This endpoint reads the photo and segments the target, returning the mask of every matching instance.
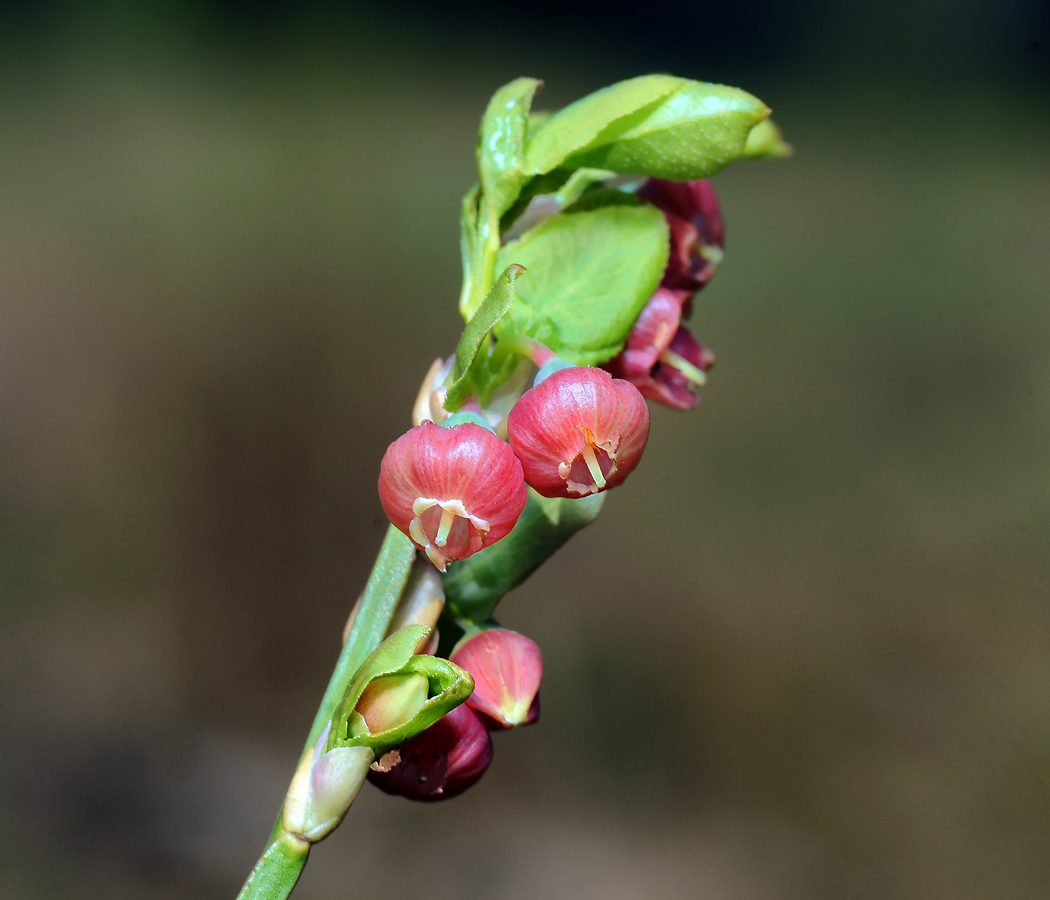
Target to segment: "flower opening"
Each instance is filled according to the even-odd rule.
[[[603,370],[587,367],[574,367],[555,372],[527,392],[510,413],[508,427],[511,446],[522,464],[526,482],[544,497],[580,497],[606,490],[621,483],[640,460],[648,436],[649,414],[643,398],[635,387],[623,379],[615,379]]]
[[[521,468],[509,445],[485,428],[469,422],[445,428],[427,422],[411,430],[391,444],[383,458],[379,483],[380,499],[391,522],[404,533],[444,572],[448,560],[464,559],[506,535],[512,529],[527,499]]]

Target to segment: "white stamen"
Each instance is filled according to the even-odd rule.
[[[581,452],[582,457],[588,468],[594,481],[598,488],[603,488],[606,484],[606,480],[601,471],[600,466],[594,452],[594,449],[588,441]]]
[[[660,358],[664,363],[680,372],[686,379],[698,385],[704,385],[706,382],[706,376],[704,372],[690,363],[681,356],[668,348],[663,353]]]
[[[443,548],[446,544],[449,533],[456,517],[455,511],[447,507],[443,507],[438,531],[435,540],[436,545]]]

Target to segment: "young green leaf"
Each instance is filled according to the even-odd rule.
[[[582,149],[606,143],[632,126],[639,117],[644,118],[652,107],[687,83],[685,79],[664,75],[648,75],[623,81],[586,96],[537,124],[535,116],[529,123],[525,141],[525,172],[533,175],[542,174],[563,166],[568,158]]]
[[[483,200],[487,212],[498,220],[516,199],[526,178],[524,174],[524,140],[531,101],[542,82],[532,78],[519,78],[497,90],[491,99],[482,120],[478,141],[478,160]]]
[[[477,209],[479,186],[475,185],[464,197],[461,204],[460,227],[460,247],[463,278],[459,307],[461,313],[468,322],[473,311],[470,307],[474,284],[474,270],[476,250],[477,224]]]
[[[604,502],[605,494],[596,494],[579,499],[543,498],[530,488],[527,504],[514,529],[500,541],[449,568],[443,577],[448,611],[454,616],[478,624],[488,621],[502,596],[521,583],[573,535],[596,518]]]
[[[791,145],[785,142],[781,130],[772,120],[767,118],[753,127],[747,137],[742,156],[747,159],[783,158],[791,155],[793,151]]]
[[[644,117],[632,122],[630,128],[606,132],[564,160],[560,166],[567,168],[587,166],[610,169],[623,174],[634,174],[679,181],[706,178],[741,157],[750,130],[769,115],[769,109],[756,98],[736,88],[696,82],[688,82],[648,110]],[[551,128],[557,116],[544,127]]]
[[[475,387],[472,368],[478,357],[479,351],[490,332],[511,307],[514,300],[514,282],[525,270],[522,265],[510,264],[495,283],[483,302],[465,328],[456,349],[456,361],[451,373],[454,380],[449,388],[444,407],[451,412],[455,412]]]
[[[624,344],[636,319],[658,285],[670,253],[666,219],[655,207],[639,204],[624,194],[625,205],[611,205],[577,212],[567,211],[550,218],[500,250],[499,265],[519,263],[529,270],[515,285],[517,298],[513,308],[497,329],[497,335],[513,331],[540,340],[566,360],[581,365],[599,364],[613,357]]]

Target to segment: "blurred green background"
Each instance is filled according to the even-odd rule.
[[[537,639],[546,661],[540,725],[496,738],[496,760],[480,787],[447,805],[419,806],[365,788],[342,829],[316,849],[295,897],[452,898],[1036,898],[1050,894],[1050,72],[1050,13],[1038,2],[758,3],[735,8],[669,2],[516,6],[292,3],[44,4],[5,1],[0,16],[0,895],[11,898],[232,898],[261,848],[385,525],[374,485],[383,448],[404,429],[420,377],[458,336],[458,199],[472,182],[475,126],[490,92],[520,73],[547,79],[539,105],[556,107],[614,80],[653,70],[736,84],[765,99],[797,150],[788,162],[740,164],[715,178],[729,230],[726,263],[698,301],[693,328],[719,357],[700,409],[685,415],[657,408],[644,465],[609,499],[605,515],[500,607],[502,622]]]

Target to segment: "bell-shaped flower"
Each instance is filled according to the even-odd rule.
[[[543,496],[576,498],[603,491],[622,483],[640,460],[648,436],[649,414],[645,401],[635,386],[600,369],[588,367],[560,368],[541,380],[522,396],[509,415],[508,426],[510,444],[521,463],[526,482]]]
[[[680,322],[683,293],[659,287],[642,311],[621,353],[604,366],[610,373],[635,385],[644,397],[657,400],[675,409],[689,409],[700,403],[696,391],[706,380],[705,372],[714,364],[714,355],[700,344]]]
[[[713,276],[724,254],[724,226],[717,198],[708,180],[674,182],[649,178],[637,192],[638,196],[659,208],[664,214],[669,227],[671,247],[669,259],[662,282],[663,286],[692,293],[704,286]]]
[[[475,784],[483,775],[491,761],[493,750],[490,735],[478,715],[465,703],[454,709],[424,731],[405,743],[396,751],[387,755],[368,773],[368,779],[383,791],[420,801],[436,801],[454,797]]]
[[[380,500],[391,522],[411,539],[444,572],[448,560],[464,559],[502,538],[513,528],[527,500],[522,468],[509,445],[481,424],[468,421],[441,427],[427,422],[410,430],[390,445],[382,460],[379,487]]]
[[[539,692],[543,671],[542,655],[536,643],[522,634],[504,628],[492,628],[469,635],[460,641],[450,656],[450,660],[471,674],[476,686],[466,703],[483,716],[485,723],[491,727],[502,728],[531,724],[539,718]]]

